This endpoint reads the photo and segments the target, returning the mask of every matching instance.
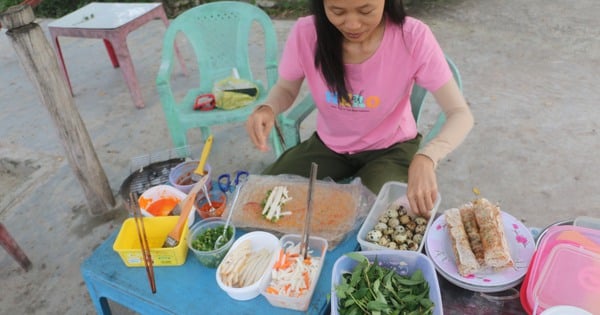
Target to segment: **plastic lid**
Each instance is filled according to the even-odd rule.
[[[582,308],[594,314],[600,314],[600,264],[600,254],[568,244],[558,244],[552,249],[536,283],[533,289],[533,295],[538,297],[539,305],[544,309],[559,305],[569,305]]]

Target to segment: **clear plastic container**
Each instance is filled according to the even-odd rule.
[[[587,228],[595,229],[600,230],[600,218],[591,217],[583,216],[578,216],[574,221],[573,225],[575,226],[579,226]]]
[[[370,210],[357,235],[357,239],[363,251],[380,250],[391,249],[389,248],[370,241],[367,238],[367,234],[372,230],[379,221],[379,217],[385,212],[392,203],[397,201],[407,209],[408,216],[415,217],[415,215],[410,208],[406,197],[407,185],[404,183],[391,181],[384,184]],[[427,223],[425,233],[418,245],[417,252],[421,252],[425,243],[426,233],[432,222],[441,201],[441,195],[438,193],[430,218]]]
[[[220,263],[228,252],[234,242],[235,234],[236,230],[234,225],[230,223],[229,227],[232,229],[233,235],[226,244],[215,250],[205,251],[194,249],[193,243],[200,235],[210,229],[214,229],[225,225],[225,221],[219,218],[207,218],[193,225],[190,229],[190,235],[188,238],[187,244],[189,248],[194,254],[197,259],[205,266],[212,268],[216,268]]]
[[[358,252],[373,262],[376,258],[380,265],[387,268],[393,269],[399,274],[405,276],[410,276],[418,270],[421,270],[425,279],[429,285],[429,298],[434,304],[433,315],[443,315],[443,308],[439,283],[433,263],[428,257],[419,252],[395,250],[378,250],[376,251],[366,251]],[[331,300],[331,315],[338,315],[338,299],[334,288],[341,283],[342,274],[352,272],[359,262],[344,255],[337,259],[333,267],[332,275]]]
[[[596,253],[582,248],[566,244],[557,244],[551,251],[547,259],[547,263],[543,267],[533,289],[533,296],[537,298],[540,307],[544,309],[559,305],[569,305],[581,308],[593,314],[600,314],[600,253]]]
[[[320,263],[314,279],[311,279],[310,287],[307,293],[306,293],[300,297],[290,297],[282,295],[274,294],[267,292],[266,289],[272,278],[271,267],[267,276],[266,286],[262,288],[261,293],[269,302],[273,306],[300,311],[307,311],[311,301],[314,291],[319,279],[328,247],[328,243],[326,239],[310,235],[308,245],[309,252],[312,257],[319,257]],[[284,248],[301,243],[301,235],[291,234],[282,235],[280,242],[280,246]]]
[[[531,264],[528,271],[521,289],[521,303],[528,314],[532,314],[535,306],[534,289],[540,280],[540,276],[542,271],[549,262],[550,254],[555,247],[562,245],[588,250],[595,253],[600,254],[600,230],[591,229],[578,226],[568,225],[555,225],[547,228],[544,232],[542,238],[538,239],[538,244],[536,252],[532,258]]]

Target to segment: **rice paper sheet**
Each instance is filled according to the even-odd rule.
[[[274,234],[279,237],[285,234],[302,234],[304,227],[307,206],[308,178],[292,175],[279,175],[275,176],[263,175],[250,175],[242,187],[231,219],[236,228],[248,231],[263,230]],[[313,210],[311,221],[310,234],[327,239],[330,250],[334,248],[352,231],[357,231],[367,215],[376,197],[373,193],[362,184],[359,177],[346,184],[336,183],[330,180],[317,180],[313,188]],[[287,188],[288,194],[292,199],[283,205],[282,210],[291,212],[291,214],[283,216],[274,222],[266,219],[262,214],[263,206],[268,194],[275,186],[283,186]],[[232,209],[229,205],[222,217],[227,216]]]

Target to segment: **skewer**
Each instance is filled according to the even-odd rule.
[[[131,192],[129,198],[130,196],[130,203],[134,215],[134,219],[136,226],[137,232],[141,247],[143,260],[145,265],[146,271],[150,285],[152,293],[156,293],[156,287],[152,259],[146,233],[142,215],[137,202],[137,193]]]
[[[311,220],[313,203],[313,195],[312,197],[315,181],[317,176],[318,164],[312,162],[311,166],[308,190],[307,197],[307,210],[305,218],[305,222],[303,234],[302,241],[300,249],[300,255],[305,259],[307,259],[308,253],[310,224]]]

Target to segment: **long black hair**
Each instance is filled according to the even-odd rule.
[[[342,42],[343,42],[343,35],[339,31],[329,20],[326,15],[324,5],[324,0],[310,0],[310,7],[311,13],[315,16],[315,20],[317,36],[317,44],[314,61],[317,68],[319,68],[330,90],[337,93],[338,101],[344,100],[350,103],[349,93],[346,84]],[[405,20],[406,14],[402,0],[385,0],[384,9],[384,16],[386,16],[395,24],[403,25]]]

